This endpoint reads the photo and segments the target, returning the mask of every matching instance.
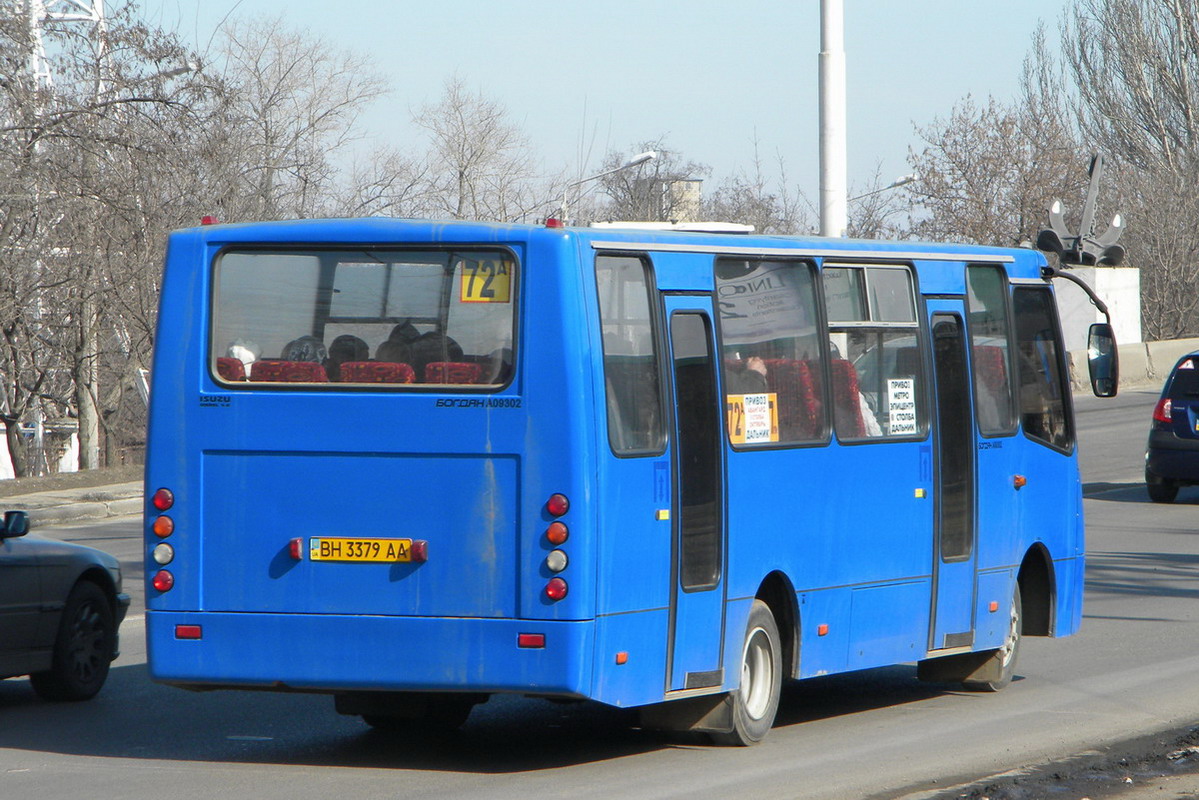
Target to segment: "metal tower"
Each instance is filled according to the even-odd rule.
[[[106,27],[103,0],[16,0],[16,4],[26,6],[21,10],[27,14],[31,46],[29,60],[29,72],[39,93],[52,89],[52,77],[44,44],[43,31],[47,24],[79,23],[89,26],[88,38],[94,48],[97,64],[101,63],[106,54],[105,45]],[[95,90],[98,95],[104,88],[100,71],[98,71]]]

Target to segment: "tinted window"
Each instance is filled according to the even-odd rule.
[[[943,561],[967,557],[972,550],[973,534],[973,488],[974,484],[973,435],[964,345],[960,322],[956,316],[936,315],[933,319],[932,331],[938,420],[939,483],[938,508],[940,519],[940,553]]]
[[[515,261],[504,251],[407,251],[390,249],[326,251],[227,251],[216,261],[213,321],[210,355],[214,374],[234,385],[247,379],[259,389],[285,384],[355,383],[401,389],[406,385],[501,385],[511,375],[515,295]]]
[[[607,413],[610,445],[616,453],[662,452],[665,439],[659,383],[658,356],[650,296],[652,282],[648,278],[648,267],[640,258],[626,256],[599,256],[596,260],[596,273],[604,357]]]
[[[825,436],[825,414],[820,400],[823,369],[817,323],[815,283],[812,267],[808,263],[720,258],[715,262],[728,440],[738,448],[823,440]]]
[[[718,409],[709,335],[706,316],[694,313],[678,313],[672,317],[671,332],[678,426],[677,450],[679,485],[680,582],[683,589],[690,590],[714,586],[719,579],[721,564],[721,529],[722,523],[720,473],[721,467],[716,435]]]
[[[1008,283],[1003,269],[986,266],[970,266],[967,271],[970,347],[974,369],[973,379],[979,430],[985,435],[1011,433],[1015,427],[1015,405],[1012,392],[1010,335],[1008,319]]]
[[[1169,395],[1172,399],[1192,398],[1199,397],[1199,357],[1188,357],[1175,368],[1170,384]]]
[[[1020,417],[1025,434],[1033,439],[1063,450],[1069,449],[1074,440],[1067,400],[1068,390],[1064,378],[1058,321],[1052,296],[1048,289],[1018,287],[1013,295],[1017,342]]]

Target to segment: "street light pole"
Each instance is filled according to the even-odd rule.
[[[844,48],[844,23],[843,0],[821,0],[821,50],[819,55],[820,167],[820,235],[838,237],[844,236],[848,223],[847,192],[846,95],[846,64]]]
[[[918,180],[918,175],[913,173],[899,177],[886,186],[880,187],[848,199],[851,202],[859,200],[896,188],[910,184]]]
[[[569,224],[568,209],[568,196],[570,189],[577,187],[589,182],[645,163],[657,157],[657,151],[646,151],[635,156],[625,163],[615,168],[568,183],[564,188],[560,212],[560,219],[563,225]]]

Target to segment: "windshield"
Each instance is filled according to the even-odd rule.
[[[432,386],[500,386],[507,382],[511,373],[515,294],[515,262],[510,252],[494,250],[347,250],[271,251],[257,250],[228,250],[218,258],[214,278],[214,304],[210,356],[212,373],[225,383],[284,384],[389,384],[389,388]]]

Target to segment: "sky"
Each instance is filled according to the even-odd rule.
[[[777,181],[781,158],[789,186],[800,189],[814,203],[818,197],[818,55],[820,44],[820,0],[612,0],[552,3],[506,0],[336,0],[139,0],[147,21],[175,30],[203,51],[223,18],[270,17],[319,37],[337,48],[368,55],[392,88],[360,120],[371,140],[423,152],[424,142],[411,122],[411,113],[436,102],[451,75],[500,104],[529,138],[546,174],[592,175],[611,149],[631,156],[639,142],[661,139],[685,160],[708,164],[713,170],[708,186],[738,172],[752,172],[756,146],[764,174]],[[1016,95],[1021,65],[1039,21],[1044,21],[1054,42],[1065,0],[844,0],[850,194],[909,173],[908,149],[921,146],[914,128],[946,117],[965,95],[1009,101]]]

